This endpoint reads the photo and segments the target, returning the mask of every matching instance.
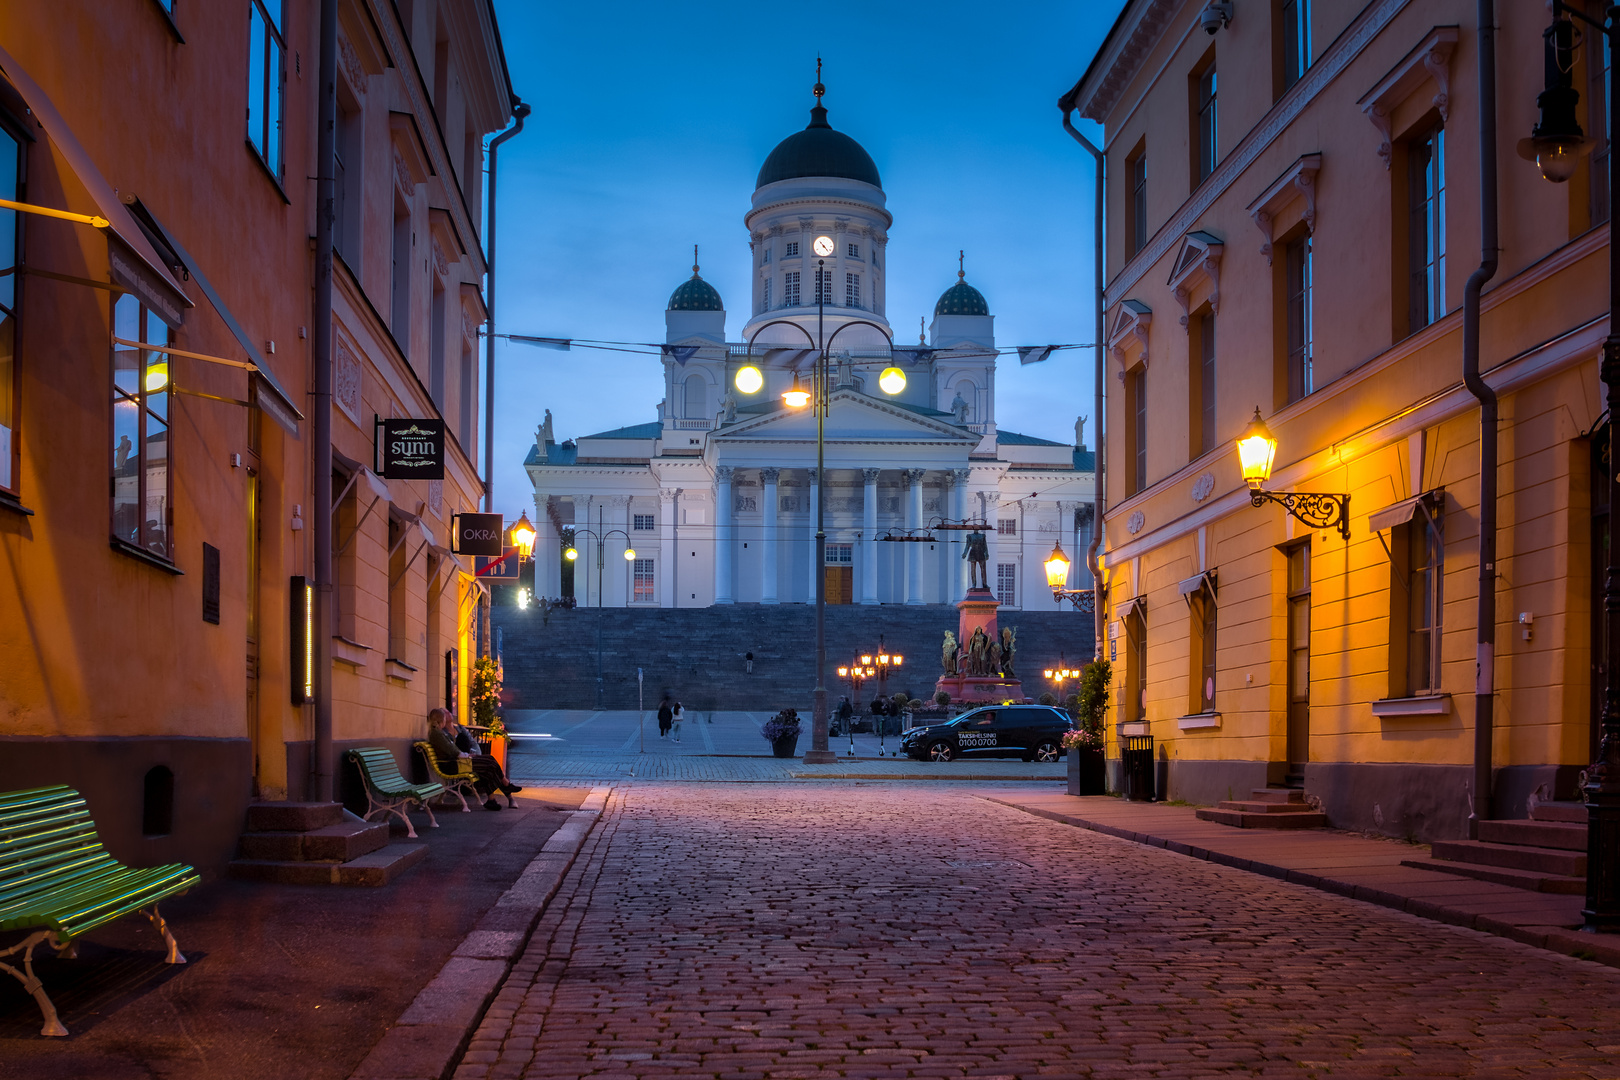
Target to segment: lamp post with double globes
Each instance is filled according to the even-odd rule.
[[[1607,469],[1609,517],[1602,628],[1605,679],[1601,720],[1601,738],[1594,763],[1588,768],[1583,793],[1588,815],[1586,904],[1583,913],[1584,931],[1620,933],[1620,548],[1615,541],[1615,515],[1620,512],[1620,446],[1616,446],[1620,425],[1620,337],[1620,249],[1609,240],[1609,330],[1603,346],[1599,376],[1605,388],[1608,420]],[[1536,101],[1542,113],[1529,138],[1519,141],[1518,154],[1535,162],[1546,179],[1557,184],[1570,180],[1582,156],[1593,146],[1575,117],[1579,96],[1572,81],[1576,17],[1606,38],[1609,57],[1620,44],[1620,8],[1606,7],[1601,21],[1560,0],[1552,0],[1553,21],[1544,34],[1544,88]],[[1614,117],[1620,105],[1620,80],[1609,76],[1605,117]],[[1608,181],[1608,222],[1615,222],[1613,177]]]
[[[825,426],[830,404],[829,351],[833,338],[853,325],[871,326],[888,336],[877,324],[855,319],[836,329],[829,339],[825,332],[825,305],[830,283],[825,266],[826,260],[836,250],[833,238],[818,234],[811,246],[817,257],[815,284],[817,307],[816,359],[809,390],[800,386],[796,372],[793,387],[781,395],[785,403],[793,409],[814,405],[816,418],[816,477],[825,476]],[[804,764],[832,763],[838,759],[828,746],[829,713],[827,705],[825,623],[825,498],[816,499],[815,566],[821,569],[815,576],[816,680],[813,692],[811,749],[805,753]],[[891,361],[878,376],[879,387],[891,397],[903,391],[907,381],[904,372],[892,363],[892,341],[889,349]],[[746,394],[756,393],[765,384],[762,372],[750,363],[737,371],[733,383]]]

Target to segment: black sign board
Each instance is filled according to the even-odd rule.
[[[445,429],[442,419],[405,419],[378,419],[378,454],[381,460],[380,476],[390,479],[421,480],[441,480],[444,476]]]
[[[504,538],[504,523],[502,514],[464,513],[455,516],[454,524],[455,532],[455,554],[486,556],[499,556],[503,554]]]

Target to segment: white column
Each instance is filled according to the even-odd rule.
[[[970,569],[964,557],[965,532],[952,531],[949,554],[952,566],[946,578],[955,583],[955,595],[947,597],[947,602],[953,603],[967,593],[970,580]],[[969,497],[968,486],[971,470],[964,468],[950,470],[949,475],[952,482],[951,501],[951,513],[957,521],[965,521],[969,516]]]
[[[997,595],[998,586],[999,532],[998,527],[1000,491],[986,491],[980,493],[983,507],[983,516],[988,525],[986,532],[987,542],[986,584],[992,595]]]
[[[812,468],[807,470],[809,485],[809,513],[807,518],[806,533],[808,538],[809,590],[807,594],[807,602],[814,605],[819,576],[824,574],[824,567],[817,559],[815,532],[820,495],[818,469]]]
[[[631,496],[615,496],[615,506],[619,506],[621,498],[624,510],[620,517],[622,522],[617,526],[623,529],[626,538],[623,546],[613,553],[614,561],[618,564],[613,569],[613,576],[620,581],[620,588],[618,606],[629,607],[633,596],[633,566],[631,562],[623,558],[624,551],[635,546],[635,534],[632,528],[633,522],[633,501]]]
[[[925,604],[923,593],[923,573],[924,551],[920,543],[906,543],[905,548],[907,576],[905,603],[912,606]],[[903,471],[902,482],[907,490],[906,527],[909,532],[921,529],[923,509],[923,481],[925,469],[911,469]]]
[[[733,506],[732,483],[734,468],[730,466],[718,466],[715,471],[716,479],[715,567],[715,604],[734,604],[732,573],[733,559],[732,543],[733,539]]]
[[[557,530],[546,510],[547,497],[536,494],[535,500],[537,513],[534,519],[537,536],[534,553],[535,571],[535,582],[534,587],[537,597],[552,597],[560,595],[560,575],[561,545]]]
[[[778,604],[778,494],[778,482],[780,471],[777,467],[761,469],[764,502],[763,509],[762,585],[761,604]]]
[[[592,497],[587,494],[575,494],[574,499],[576,535],[574,544],[578,557],[574,562],[574,588],[576,600],[580,607],[595,605],[596,597],[596,585],[592,566],[595,559],[595,542],[592,535],[587,535],[585,529],[595,533],[595,524],[592,515]]]
[[[862,583],[860,604],[873,605],[879,603],[877,591],[877,550],[876,546],[877,516],[877,483],[880,471],[875,467],[861,470],[864,483],[863,498],[863,535],[861,572]]]
[[[679,489],[659,488],[659,551],[654,570],[656,577],[656,593],[660,608],[670,608],[676,606],[674,571],[676,564],[675,526],[677,518]]]

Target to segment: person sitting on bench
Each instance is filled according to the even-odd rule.
[[[428,713],[429,742],[441,769],[449,773],[456,771],[458,758],[468,759],[478,779],[474,786],[476,791],[485,797],[484,809],[498,812],[502,807],[493,796],[497,791],[507,796],[508,807],[514,805],[511,796],[523,788],[509,782],[493,757],[477,752],[477,745],[470,734],[460,729],[445,708],[435,708]]]

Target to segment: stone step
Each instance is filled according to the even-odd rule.
[[[1303,789],[1289,787],[1285,788],[1268,787],[1260,789],[1252,789],[1249,801],[1276,804],[1306,805]]]
[[[279,832],[306,831],[336,825],[343,821],[343,804],[339,802],[326,803],[314,802],[255,802],[248,805],[246,829],[250,832],[274,831]]]
[[[239,859],[228,864],[228,874],[236,879],[282,884],[380,887],[386,885],[427,856],[428,848],[424,843],[406,841],[392,844],[348,862],[316,862],[285,860]]]
[[[1225,800],[1218,803],[1218,809],[1251,813],[1292,814],[1313,812],[1313,808],[1305,802],[1277,802],[1260,800],[1244,801]]]
[[[1497,820],[1479,822],[1478,840],[1495,843],[1585,852],[1587,848],[1587,825],[1582,824],[1536,820]]]
[[[1531,819],[1541,821],[1586,824],[1588,819],[1588,812],[1584,803],[1571,801],[1548,801],[1538,803],[1531,813]]]
[[[253,860],[323,862],[347,862],[385,847],[389,842],[389,827],[386,822],[378,823],[343,821],[337,824],[306,831],[265,831],[244,833],[241,838],[239,852],[242,858]]]
[[[1584,853],[1474,841],[1435,841],[1431,848],[1434,858],[1454,862],[1497,867],[1558,876],[1585,877],[1587,859]]]
[[[1584,895],[1586,883],[1585,878],[1539,873],[1528,871],[1427,858],[1404,859],[1401,865],[1500,884],[1532,891],[1570,895]]]
[[[1263,829],[1307,829],[1323,827],[1326,823],[1326,815],[1318,812],[1292,813],[1257,813],[1215,808],[1201,808],[1196,811],[1196,817],[1200,820],[1210,821],[1238,828]]]

